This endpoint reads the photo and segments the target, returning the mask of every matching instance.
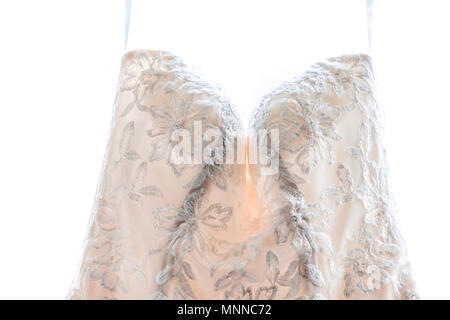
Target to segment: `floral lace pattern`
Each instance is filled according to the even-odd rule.
[[[171,138],[176,129],[194,130],[194,121],[201,121],[202,127],[235,132],[242,127],[232,106],[219,88],[201,79],[177,57],[167,52],[139,50],[126,54],[123,60],[109,143],[82,260],[69,295],[71,299],[389,299],[417,299],[414,282],[406,256],[406,250],[394,217],[396,208],[390,188],[385,152],[380,140],[382,125],[374,94],[374,83],[370,59],[367,55],[346,55],[315,64],[300,76],[282,84],[263,97],[259,106],[254,110],[250,127],[256,129],[279,129],[280,150],[271,154],[279,160],[279,171],[273,175],[262,175],[263,165],[222,164],[213,160],[199,164],[174,165],[169,158],[175,145]],[[225,136],[219,143],[225,145]]]

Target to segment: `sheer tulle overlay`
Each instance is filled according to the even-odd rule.
[[[72,299],[416,299],[417,295],[406,255],[406,249],[395,221],[395,203],[390,190],[385,151],[380,140],[382,129],[381,115],[374,96],[374,84],[370,58],[362,54],[339,56],[314,65],[298,77],[282,84],[263,97],[259,106],[251,115],[250,129],[279,129],[279,169],[276,174],[263,174],[264,165],[248,163],[222,164],[214,161],[197,164],[175,164],[169,160],[174,146],[172,135],[178,127],[193,132],[195,121],[201,121],[203,131],[212,128],[224,133],[222,144],[228,139],[235,140],[242,126],[233,107],[219,88],[201,79],[176,56],[160,51],[137,50],[124,54],[109,141],[97,195],[81,262],[68,297]]]

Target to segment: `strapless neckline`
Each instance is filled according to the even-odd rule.
[[[187,71],[203,80],[208,82],[222,92],[226,97],[230,103],[230,106],[235,110],[235,114],[237,115],[236,108],[239,106],[231,100],[225,92],[224,87],[221,82],[212,82],[205,79],[195,71],[193,66],[185,63],[182,57],[170,51],[153,49],[132,49],[134,50],[129,50],[123,54],[121,58],[122,64],[127,60],[139,53],[145,52],[150,56],[163,56],[168,57],[176,63],[185,67]],[[259,106],[261,106],[261,101],[275,91],[279,90],[288,83],[306,74],[314,67],[332,61],[338,61],[348,59],[354,57],[358,57],[363,60],[367,61],[371,68],[372,58],[369,53],[351,53],[328,57],[315,62],[303,70],[300,70],[297,76],[290,77],[272,87],[267,93],[263,94],[259,97],[259,101],[255,101],[255,106],[251,111],[250,124],[252,121],[253,117]]]

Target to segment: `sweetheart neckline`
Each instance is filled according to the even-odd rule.
[[[293,76],[274,85],[268,90],[268,92],[261,95],[250,109],[249,119],[249,123],[246,127],[242,125],[242,114],[237,112],[237,105],[230,97],[227,91],[221,82],[214,82],[204,78],[203,75],[199,75],[194,69],[194,65],[186,63],[180,56],[170,51],[164,50],[140,49],[133,49],[125,52],[121,58],[121,62],[122,68],[125,61],[136,56],[137,53],[146,52],[151,57],[159,55],[164,55],[176,59],[180,65],[184,65],[187,70],[191,73],[223,93],[223,97],[227,99],[239,122],[242,128],[247,129],[258,111],[259,108],[265,99],[271,95],[284,85],[290,83],[303,76],[320,64],[329,63],[347,58],[356,56],[368,62],[371,68],[372,66],[372,56],[367,53],[351,53],[332,56],[319,60],[306,66],[295,76]]]

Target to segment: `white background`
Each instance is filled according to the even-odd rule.
[[[123,52],[124,18],[124,2],[120,0],[36,1],[0,1],[0,299],[63,299],[67,293],[80,257],[106,144],[121,56]],[[447,246],[450,242],[449,181],[450,93],[449,2],[442,0],[394,1],[374,0],[373,53],[379,103],[385,109],[386,125],[385,145],[388,151],[392,182],[399,212],[398,216],[421,297],[427,299],[450,299],[449,288],[450,253]],[[133,2],[129,49],[138,47],[173,51],[201,69],[210,78],[222,84],[238,108],[244,122],[262,94],[272,86],[300,73],[305,65],[346,50],[362,51],[366,45],[365,0],[322,0],[245,2],[205,1],[171,1],[170,8],[164,8],[161,0],[141,1],[141,9]]]

